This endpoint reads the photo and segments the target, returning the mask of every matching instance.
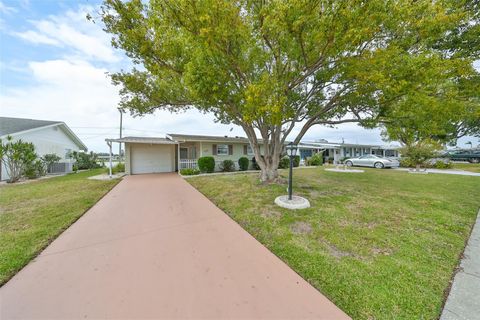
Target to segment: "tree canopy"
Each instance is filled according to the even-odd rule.
[[[249,139],[264,181],[274,179],[285,140],[293,131],[297,134],[290,138],[298,142],[312,126],[356,122],[369,128],[396,114],[390,108],[404,108],[405,100],[417,98],[411,93],[417,93],[423,98],[431,94],[435,81],[447,79],[456,83],[468,80],[476,74],[471,61],[478,53],[478,48],[469,48],[468,42],[477,27],[469,22],[476,17],[474,1],[348,0],[343,1],[323,0],[243,0],[239,1],[219,0],[170,0],[132,1],[106,0],[102,7],[101,15],[106,31],[112,35],[112,46],[123,49],[136,65],[133,69],[112,74],[113,83],[121,86],[121,107],[139,116],[162,108],[175,112],[191,108],[213,113],[220,122],[240,125]]]

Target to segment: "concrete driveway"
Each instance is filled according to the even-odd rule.
[[[0,289],[0,319],[12,319],[147,318],[274,318],[349,319],[344,313],[246,232],[206,198],[176,174],[156,174],[150,175],[128,176],[9,282]]]

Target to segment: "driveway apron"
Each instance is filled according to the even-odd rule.
[[[0,289],[0,319],[34,319],[127,318],[131,319],[146,318],[239,318],[250,319],[273,318],[296,319],[348,319],[347,315],[292,270],[189,184],[176,174],[152,174],[146,175],[128,176],[49,246],[40,255]]]

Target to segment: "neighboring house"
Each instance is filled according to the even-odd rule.
[[[26,142],[31,142],[35,147],[35,151],[40,157],[46,154],[56,154],[62,159],[51,169],[55,173],[68,172],[72,171],[73,159],[69,156],[72,151],[87,151],[87,147],[72,131],[64,122],[4,117],[0,117],[0,139],[4,140],[10,135],[15,141],[20,139]],[[4,163],[0,163],[0,180],[8,180],[9,178]]]
[[[127,174],[134,174],[168,172],[174,172],[184,168],[196,168],[198,158],[205,156],[214,156],[217,171],[221,162],[228,159],[233,161],[238,170],[238,158],[247,157],[250,161],[255,156],[247,138],[241,137],[215,136],[172,134],[167,134],[165,138],[153,137],[127,137],[119,139],[105,139],[111,148],[113,143],[125,143],[125,170]],[[378,154],[388,156],[391,150],[395,153],[393,149],[383,149],[379,146],[368,145],[338,144],[325,142],[309,142],[299,144],[298,149],[302,162],[316,152],[324,152],[324,157],[337,163],[348,154],[355,155],[362,155],[366,153]]]
[[[317,142],[301,142],[299,145],[299,152],[302,162],[307,158],[312,156],[314,153],[323,151],[323,156],[325,161],[329,161],[336,164],[340,162],[340,160],[347,158],[356,157],[368,154],[372,154],[387,157],[399,157],[399,146],[385,146],[366,144],[336,143],[329,142],[325,140],[322,140]]]

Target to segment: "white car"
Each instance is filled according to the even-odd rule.
[[[395,159],[389,159],[374,155],[364,155],[359,157],[346,159],[344,163],[349,167],[354,166],[358,166],[373,167],[379,169],[386,168],[399,167],[399,161]]]

